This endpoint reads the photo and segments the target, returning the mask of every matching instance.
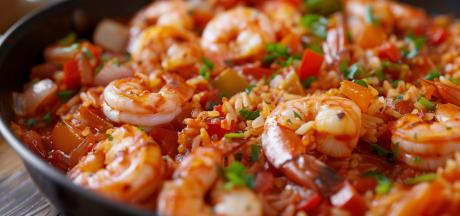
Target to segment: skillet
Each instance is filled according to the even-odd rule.
[[[44,195],[65,215],[112,215],[152,215],[152,212],[146,212],[115,201],[109,200],[75,185],[62,173],[37,156],[18,140],[9,128],[9,124],[13,119],[14,114],[12,108],[12,92],[20,90],[22,86],[28,79],[29,68],[43,61],[42,51],[45,46],[72,32],[76,32],[81,37],[90,39],[95,26],[101,19],[109,17],[116,18],[128,17],[150,2],[149,0],[69,0],[53,4],[35,13],[25,17],[16,23],[5,35],[0,41],[0,72],[2,76],[0,80],[0,130],[5,139],[21,158],[34,182]],[[460,16],[460,3],[455,0],[403,0],[403,2],[423,7],[431,14],[445,13]]]

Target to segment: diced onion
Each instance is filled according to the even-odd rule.
[[[55,96],[58,89],[57,85],[49,79],[44,79],[30,86],[22,93],[13,93],[14,109],[15,113],[20,116],[25,116],[29,115],[34,114],[41,105],[45,104]]]
[[[112,81],[114,80],[132,76],[133,72],[132,71],[129,67],[122,65],[118,65],[112,62],[108,62],[95,77],[94,84],[100,86],[104,86],[108,84]]]
[[[100,22],[97,27],[95,31],[94,38],[94,42],[105,49],[112,51],[119,52],[123,51],[127,43],[129,36],[129,31],[127,27],[119,23],[112,20],[107,19]]]

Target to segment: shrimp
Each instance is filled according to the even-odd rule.
[[[437,106],[434,120],[430,121],[423,120],[420,116],[413,114],[408,114],[397,120],[391,130],[392,134],[392,143],[398,147],[398,159],[411,166],[424,170],[434,170],[444,165],[448,158],[452,158],[456,151],[460,151],[460,107],[450,104],[441,104]]]
[[[238,7],[218,15],[208,23],[203,32],[201,40],[201,47],[210,54],[217,53],[224,54],[223,58],[226,60],[241,61],[251,59],[256,59],[261,57],[265,51],[266,44],[273,42],[275,39],[275,33],[266,15],[257,10],[244,7]]]
[[[273,27],[277,34],[284,35],[289,33],[293,33],[300,36],[300,34],[304,32],[304,28],[300,26],[300,21],[302,16],[299,10],[293,5],[287,2],[283,1],[265,1],[261,9],[267,14],[268,18],[272,21]]]
[[[158,203],[157,210],[159,215],[179,215],[183,216],[188,215],[212,215],[211,208],[205,202],[204,198],[207,191],[211,189],[218,177],[217,171],[218,169],[217,165],[221,162],[222,157],[219,152],[213,149],[201,148],[189,155],[179,166],[173,175],[173,180],[165,182],[158,198]]]
[[[144,9],[138,13],[136,15],[132,20],[130,26],[130,34],[132,39],[137,37],[143,30],[151,26],[175,26],[181,28],[188,29],[192,29],[194,25],[192,16],[188,13],[189,9],[188,5],[185,1],[179,0],[173,0],[169,1],[156,1],[152,3]]]
[[[193,89],[185,83],[181,77],[171,74],[163,74],[162,77],[165,82],[164,86],[158,91],[155,90],[155,87],[150,85],[145,81],[139,78],[126,78],[113,81],[105,88],[103,93],[104,101],[102,105],[103,111],[107,118],[115,122],[120,122],[146,126],[153,126],[169,122],[175,118],[181,111],[181,107],[183,103],[190,99],[193,93]]]
[[[121,201],[133,203],[138,203],[146,199],[152,195],[160,185],[164,172],[164,163],[162,159],[160,147],[152,138],[135,126],[126,125],[116,128],[107,130],[108,138],[96,144],[93,150],[79,161],[76,166],[69,171],[68,176],[76,183],[92,190],[99,192],[104,195]]]
[[[166,182],[163,186],[158,198],[158,211],[159,215],[179,215],[183,216],[190,215],[220,215],[224,216],[236,215],[240,216],[251,215],[262,215],[261,203],[255,194],[247,188],[241,187],[225,190],[221,187],[213,187],[217,184],[218,178],[218,165],[222,163],[222,155],[217,150],[210,148],[199,148],[181,162],[173,175],[173,180]],[[205,198],[206,194],[212,190],[211,199],[213,207],[205,203]]]
[[[262,137],[262,145],[265,155],[272,165],[280,170],[292,181],[298,184],[312,188],[325,194],[333,193],[340,182],[340,178],[322,162],[307,154],[308,149],[315,149],[329,156],[336,157],[345,157],[350,156],[353,149],[357,144],[359,137],[361,125],[361,109],[352,101],[345,98],[334,96],[309,96],[298,99],[289,101],[279,105],[270,115],[267,119]],[[302,134],[302,139],[297,136]]]
[[[134,40],[130,43],[129,47],[133,60],[138,63],[143,67],[150,71],[160,68],[167,71],[177,70],[183,68],[191,68],[195,63],[200,61],[201,53],[201,49],[198,44],[198,38],[194,35],[186,30],[170,26],[155,26],[146,29]]]

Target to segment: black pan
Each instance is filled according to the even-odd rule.
[[[0,45],[0,72],[2,76],[0,80],[0,130],[5,139],[20,156],[35,183],[46,197],[65,215],[152,215],[152,212],[145,212],[117,202],[106,199],[96,194],[83,189],[73,183],[62,173],[58,171],[33,153],[16,138],[9,128],[9,123],[13,120],[12,99],[12,91],[18,91],[28,79],[28,74],[31,67],[43,61],[42,50],[47,45],[71,32],[76,32],[81,37],[91,38],[93,28],[101,19],[109,17],[117,18],[130,16],[149,2],[149,0],[73,0],[56,3],[32,15],[25,17],[13,26],[6,34]],[[432,14],[441,13],[460,14],[460,3],[456,0],[406,0],[407,3],[423,6]]]

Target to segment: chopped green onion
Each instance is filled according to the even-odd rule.
[[[218,105],[219,103],[215,101],[210,101],[209,103],[208,110],[211,111],[212,111],[214,107]]]
[[[406,180],[405,183],[406,184],[412,185],[417,184],[423,182],[427,182],[435,180],[438,177],[436,173],[427,173],[429,174],[420,175]]]
[[[138,126],[137,128],[141,131],[145,131],[145,128],[142,126]]]
[[[302,84],[304,88],[310,88],[312,83],[316,81],[317,81],[318,78],[315,76],[310,76],[308,77],[302,81]]]
[[[434,71],[430,71],[425,77],[426,80],[434,80],[436,78],[440,77],[440,74],[438,70],[432,70]]]
[[[346,77],[346,76],[348,73],[348,64],[349,64],[347,59],[346,59],[342,61],[339,66],[339,69],[345,77]]]
[[[307,8],[308,13],[315,13],[319,14],[324,15],[326,16],[341,10],[342,8],[342,2],[339,0],[304,0],[306,9]]]
[[[266,63],[270,63],[279,58],[284,58],[286,59],[290,57],[289,51],[288,47],[282,44],[278,43],[268,43],[266,47],[267,55],[264,57],[263,62]]]
[[[314,14],[309,14],[302,17],[300,23],[301,21],[301,25],[310,30],[311,33],[320,38],[325,39],[327,36],[327,28],[328,22],[327,18],[324,17],[320,15]]]
[[[228,133],[224,135],[224,137],[229,139],[236,138],[244,138],[244,134],[243,132],[239,132],[237,133]]]
[[[353,80],[353,82],[366,88],[368,88],[368,85],[366,81],[362,80]]]
[[[365,21],[370,24],[374,25],[378,25],[379,23],[379,22],[374,15],[372,5],[371,7],[370,5],[366,7],[365,16]]]
[[[358,78],[356,77],[363,75],[365,71],[362,65],[358,63],[354,63],[356,64],[351,65],[344,75],[344,77],[345,77],[351,80]]]
[[[434,103],[422,96],[422,97],[419,98],[417,102],[427,109],[428,110],[434,110],[436,106],[435,105]]]
[[[121,62],[120,59],[115,57],[116,58],[112,58],[114,59],[112,60],[115,65],[117,66],[121,66]]]
[[[254,111],[251,111],[245,108],[244,108],[240,110],[239,113],[243,119],[248,120],[253,120],[257,118],[258,116],[259,118],[260,112],[258,110]]]
[[[30,129],[31,128],[32,128],[37,124],[37,120],[34,118],[29,118],[31,119],[27,119],[25,123],[26,127]]]
[[[57,95],[59,99],[61,102],[65,102],[71,98],[76,92],[72,90],[64,90],[59,92],[58,91]]]
[[[299,113],[295,111],[293,111],[294,117],[300,119],[302,119],[301,115]]]
[[[371,144],[371,146],[372,152],[381,157],[383,157],[389,159],[393,159],[394,157],[393,153],[390,151],[384,148],[377,144]]]
[[[322,46],[320,42],[316,42],[308,44],[308,46],[307,47],[313,51],[319,54],[324,55],[324,53],[322,49]]]
[[[52,120],[52,117],[50,112],[46,113],[42,118],[42,119],[46,124],[50,124]]]
[[[392,154],[393,152],[393,157],[396,159],[398,157],[399,153],[399,142],[395,142],[393,145],[392,150],[393,148]]]
[[[203,58],[201,59],[203,63],[209,70],[213,70],[214,68],[214,64],[210,60],[206,58]]]
[[[391,83],[392,87],[395,88],[397,87],[400,81],[401,80],[393,80]]]
[[[88,48],[84,47],[82,50],[83,54],[89,59],[93,59],[94,57],[90,50]]]
[[[260,150],[260,146],[256,144],[252,144],[254,145],[251,145],[251,149],[250,160],[252,162],[257,162],[255,161],[259,160]]]
[[[103,69],[104,65],[102,62],[101,64],[100,64],[96,67],[95,72],[96,74],[101,73],[99,72]]]
[[[387,177],[378,171],[376,170],[371,170],[373,171],[368,171],[362,175],[365,177],[372,177],[376,179],[377,183],[377,185],[375,189],[376,193],[382,195],[388,193],[391,189],[393,185],[392,181]]]
[[[199,71],[199,75],[203,77],[204,79],[209,80],[211,75],[211,73],[205,65],[204,65],[200,67]]]
[[[236,186],[246,186],[252,189],[255,188],[255,180],[253,175],[246,172],[246,168],[244,165],[237,161],[233,161],[224,171],[224,175],[227,181],[224,185],[225,190],[226,189],[231,189],[235,187]]]
[[[77,39],[77,35],[75,33],[71,33],[69,34],[63,38],[58,41],[57,44],[60,46],[68,46],[74,43]]]

